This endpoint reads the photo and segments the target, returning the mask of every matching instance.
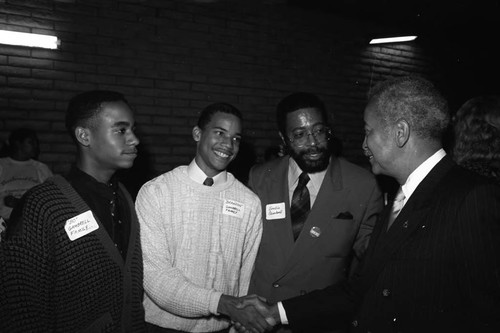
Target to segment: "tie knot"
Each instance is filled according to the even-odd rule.
[[[203,183],[203,185],[210,186],[212,186],[214,182],[213,178],[207,177]]]
[[[402,190],[402,187],[399,187],[399,188],[394,199],[395,202],[399,202],[404,200],[405,198],[405,196]]]
[[[307,173],[306,172],[302,172],[299,177],[298,183],[297,187],[305,187],[309,181],[310,179]]]

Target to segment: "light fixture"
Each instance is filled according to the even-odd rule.
[[[44,35],[38,34],[18,32],[4,30],[0,30],[0,44],[17,45],[21,46],[36,47],[52,49],[57,49],[60,44],[60,40],[55,36]]]
[[[399,36],[401,37],[396,37],[380,38],[372,39],[369,44],[374,44],[391,43],[404,42],[416,40],[417,36]]]

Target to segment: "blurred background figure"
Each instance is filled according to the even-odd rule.
[[[480,96],[468,100],[457,112],[453,120],[454,142],[452,151],[453,157],[459,165],[482,175],[493,179],[500,184],[500,96]]]
[[[43,182],[48,178],[52,176],[52,173],[46,164],[37,161],[39,153],[39,142],[35,131],[30,129],[21,128],[13,131],[9,136],[7,148],[8,156],[0,159],[0,217],[7,221],[10,217],[11,211],[25,192],[32,187]]]

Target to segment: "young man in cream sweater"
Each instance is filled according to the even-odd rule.
[[[256,327],[261,331],[269,327],[264,318],[252,307],[237,309],[247,291],[262,233],[260,201],[257,196],[225,169],[237,155],[241,138],[241,113],[233,106],[226,103],[214,103],[205,108],[191,134],[197,145],[197,153],[190,165],[178,167],[146,183],[137,194],[136,207],[141,225],[144,264],[145,308],[149,332],[228,332],[232,321],[243,322]],[[259,315],[257,320],[249,319],[254,315]]]

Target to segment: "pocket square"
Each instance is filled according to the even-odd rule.
[[[338,219],[353,219],[353,215],[350,212],[346,211],[348,212],[343,212],[339,213],[337,217],[334,218]]]

